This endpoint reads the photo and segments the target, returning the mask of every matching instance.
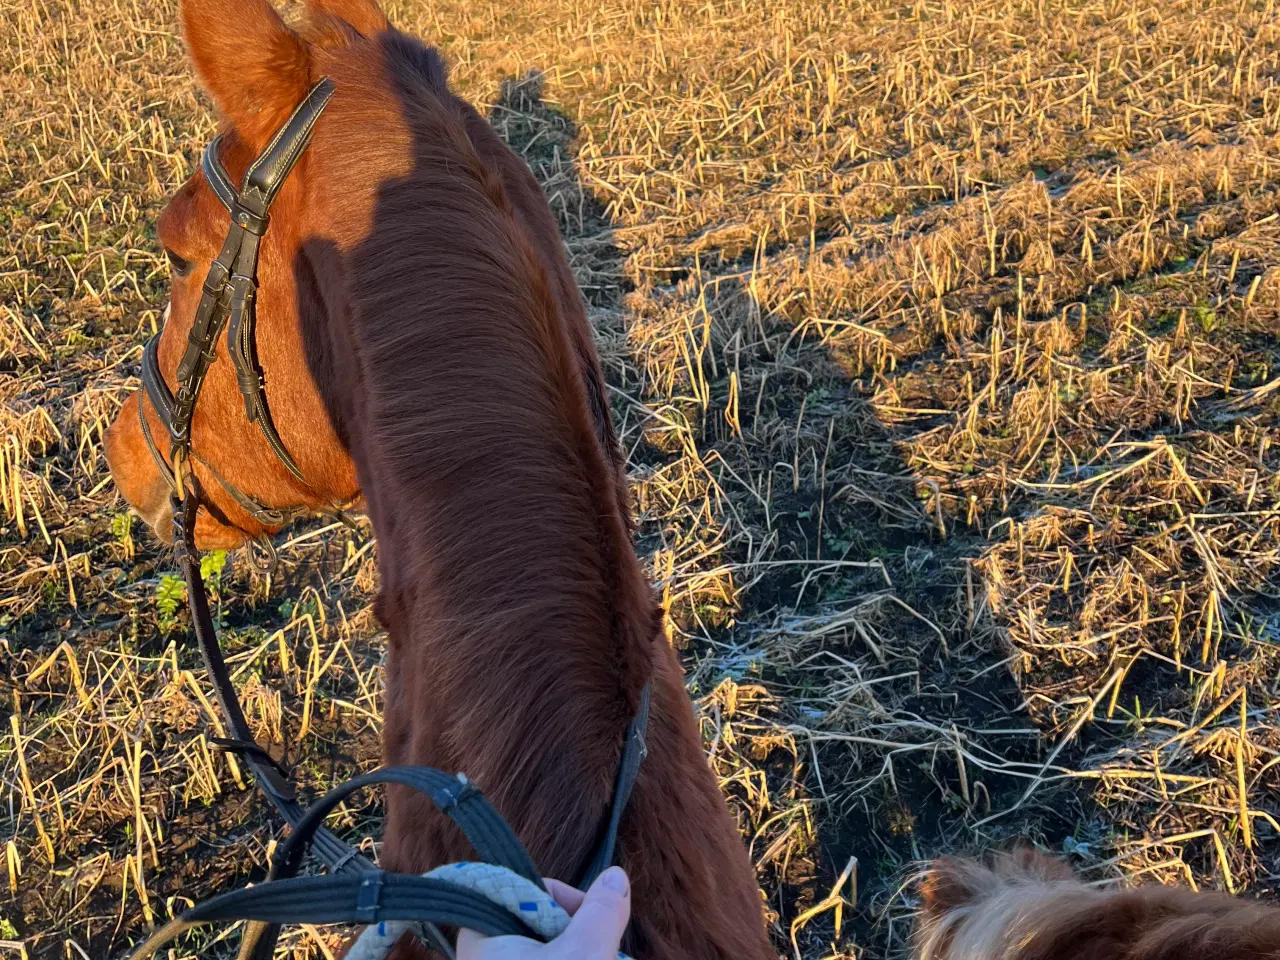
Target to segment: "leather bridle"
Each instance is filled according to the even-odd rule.
[[[263,375],[256,351],[256,301],[259,246],[269,224],[269,209],[308,144],[315,125],[333,93],[333,83],[326,78],[315,84],[265,149],[249,167],[240,190],[236,191],[218,155],[223,137],[216,137],[203,152],[202,169],[216,196],[229,211],[231,223],[219,255],[211,262],[185,349],[176,369],[177,393],[173,394],[160,371],[158,360],[159,333],[149,340],[143,350],[141,381],[145,395],[165,425],[170,437],[169,457],[163,456],[155,441],[141,402],[139,416],[146,445],[178,502],[188,496],[189,460],[199,461],[241,509],[266,527],[280,527],[304,511],[270,508],[223,477],[208,460],[192,452],[191,429],[195,406],[209,369],[215,359],[218,336],[225,326],[227,346],[249,423],[256,423],[273,454],[301,485],[311,488],[282,440],[267,405]],[[175,523],[181,512],[174,503]]]
[[[215,360],[218,335],[225,325],[229,351],[250,422],[257,422],[273,452],[295,478],[307,483],[279,436],[266,403],[263,378],[254,347],[258,249],[269,222],[268,210],[307,146],[316,123],[332,95],[333,83],[326,79],[314,85],[264,151],[249,167],[240,191],[235,191],[218,155],[221,135],[205,149],[201,166],[213,190],[231,214],[231,224],[218,257],[211,262],[188,341],[176,371],[177,393],[171,392],[159,369],[157,353],[159,333],[144,346],[141,371],[142,391],[168,429],[171,453],[165,458],[155,442],[141,400],[138,405],[143,437],[170,489],[175,551],[185,580],[195,636],[232,737],[216,741],[219,747],[239,754],[252,770],[255,780],[284,819],[295,826],[304,815],[286,771],[256,742],[244,715],[219,646],[208,603],[194,539],[196,512],[204,505],[189,461],[200,462],[240,507],[265,526],[280,527],[303,511],[269,508],[225,479],[191,447],[191,427],[195,406],[210,366]],[[322,827],[317,834],[317,853],[335,869],[372,870],[372,864]]]
[[[373,863],[321,825],[324,814],[344,797],[366,783],[398,781],[428,792],[456,820],[463,800],[476,810],[486,839],[475,844],[483,855],[541,883],[517,839],[479,794],[470,788],[455,796],[456,780],[425,768],[398,768],[366,774],[333,791],[307,811],[299,805],[289,774],[255,739],[244,714],[219,646],[201,573],[194,531],[197,510],[204,505],[189,461],[198,461],[243,510],[264,526],[277,528],[311,509],[283,509],[266,506],[219,474],[207,460],[192,450],[191,428],[195,405],[216,352],[218,335],[226,327],[227,345],[249,421],[257,424],[274,455],[301,485],[311,488],[277,431],[266,400],[263,375],[255,350],[258,248],[269,224],[269,208],[309,143],[314,127],[333,94],[333,82],[322,78],[309,92],[248,170],[238,192],[218,157],[221,135],[205,149],[201,165],[207,181],[230,215],[231,223],[219,255],[209,266],[196,316],[176,371],[177,391],[172,393],[158,367],[158,333],[144,346],[141,371],[142,390],[170,434],[169,457],[157,447],[141,400],[138,405],[142,432],[150,452],[170,488],[176,556],[186,582],[193,631],[232,737],[211,739],[219,748],[238,754],[251,769],[255,781],[293,831],[279,849],[267,880],[274,882],[315,879],[295,877],[304,851],[310,847],[333,874],[352,873],[362,876],[355,905],[342,902],[318,922],[369,921],[376,917],[378,901],[421,886],[421,879],[381,873]],[[614,786],[613,800],[596,844],[574,882],[584,888],[613,863],[619,824],[644,758],[652,681],[641,692],[639,707],[628,726]],[[278,936],[280,920],[251,922],[241,943],[240,960],[270,960]],[[452,954],[447,938],[426,918],[434,914],[424,911],[423,934],[440,953]],[[441,915],[448,922],[461,924],[454,899]],[[338,505],[328,511],[345,519]]]

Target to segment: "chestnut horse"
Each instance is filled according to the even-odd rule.
[[[304,23],[289,28],[266,0],[181,0],[181,21],[195,69],[223,118],[222,162],[236,181],[315,81],[327,76],[336,92],[272,209],[259,264],[257,348],[274,422],[304,481],[290,475],[246,418],[223,341],[194,411],[191,464],[203,496],[195,533],[200,547],[231,547],[267,530],[228,496],[209,468],[264,505],[318,509],[363,495],[377,538],[382,589],[375,608],[388,633],[383,760],[466,772],[508,819],[544,875],[569,878],[584,866],[607,814],[626,729],[646,682],[653,680],[647,752],[618,834],[618,860],[631,876],[634,910],[624,949],[638,958],[772,958],[753,869],[706,758],[678,659],[663,635],[661,609],[633,549],[623,469],[587,318],[548,205],[530,173],[475,110],[450,93],[438,54],[390,26],[374,0],[310,0]],[[228,229],[228,215],[198,171],[176,193],[156,225],[175,275],[157,360],[169,386],[193,320],[204,273]],[[415,873],[471,854],[461,836],[416,793],[389,787],[381,863],[389,870]],[[163,538],[169,537],[168,490],[144,443],[135,393],[106,436],[106,457],[120,492]],[[144,401],[142,412],[154,436],[167,436],[157,413]]]
[[[991,866],[950,858],[934,862],[925,878],[923,920],[918,934],[919,960],[1240,960],[1280,957],[1280,909],[1215,892],[1195,892],[1152,885],[1120,890],[1098,890],[1081,883],[1066,864],[1036,851],[1022,850],[998,857]]]

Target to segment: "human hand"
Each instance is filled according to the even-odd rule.
[[[545,881],[552,896],[572,917],[570,924],[558,938],[546,944],[518,936],[487,937],[468,929],[460,930],[457,942],[457,960],[615,960],[630,914],[630,893],[628,877],[620,867],[611,867],[602,874],[585,894],[566,884],[553,880]]]

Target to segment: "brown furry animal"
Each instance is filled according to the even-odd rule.
[[[203,492],[195,533],[200,547],[233,546],[267,530],[228,496],[209,468],[270,507],[318,507],[364,495],[377,538],[381,588],[376,612],[388,630],[383,760],[466,772],[509,821],[545,875],[572,879],[585,864],[602,831],[627,728],[647,681],[653,684],[647,755],[620,827],[618,857],[632,879],[634,911],[625,949],[642,960],[765,960],[772,957],[753,868],[706,759],[678,659],[664,635],[660,605],[632,546],[625,480],[590,329],[550,208],[529,171],[474,110],[450,91],[437,53],[391,27],[374,0],[309,0],[306,21],[291,29],[266,0],[181,0],[181,17],[190,58],[223,118],[222,162],[237,180],[314,82],[329,77],[336,90],[307,150],[279,194],[260,250],[257,345],[275,425],[306,479],[293,479],[247,420],[222,339],[194,414],[192,468]],[[175,269],[170,312],[158,350],[159,367],[170,385],[195,313],[204,272],[227,233],[228,215],[198,171],[175,195],[156,227]],[[471,854],[459,832],[417,793],[390,787],[381,863],[413,874]],[[135,394],[107,433],[105,450],[118,489],[162,537],[169,533],[168,490],[144,443]],[[155,436],[166,435],[154,408],[142,408]]]
[[[923,884],[924,916],[918,935],[918,960],[1259,960],[1280,957],[1280,909],[1215,892],[1195,892],[1152,885],[1122,890],[1099,890],[1083,885],[1065,863],[1025,848],[997,858],[990,867],[970,860],[942,859],[932,865]]]

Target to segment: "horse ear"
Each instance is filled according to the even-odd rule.
[[[366,38],[371,38],[389,29],[389,23],[385,14],[376,0],[308,0],[308,9],[314,14],[328,15],[343,21]]]
[[[181,0],[180,15],[186,46],[202,83],[221,112],[255,150],[264,146],[306,94],[309,84],[308,52],[303,40],[288,27],[267,0]]]
[[[969,904],[980,897],[987,889],[997,885],[996,877],[989,869],[979,863],[948,857],[943,857],[932,862],[925,873],[920,888],[924,914],[928,919],[936,920],[952,910]]]

